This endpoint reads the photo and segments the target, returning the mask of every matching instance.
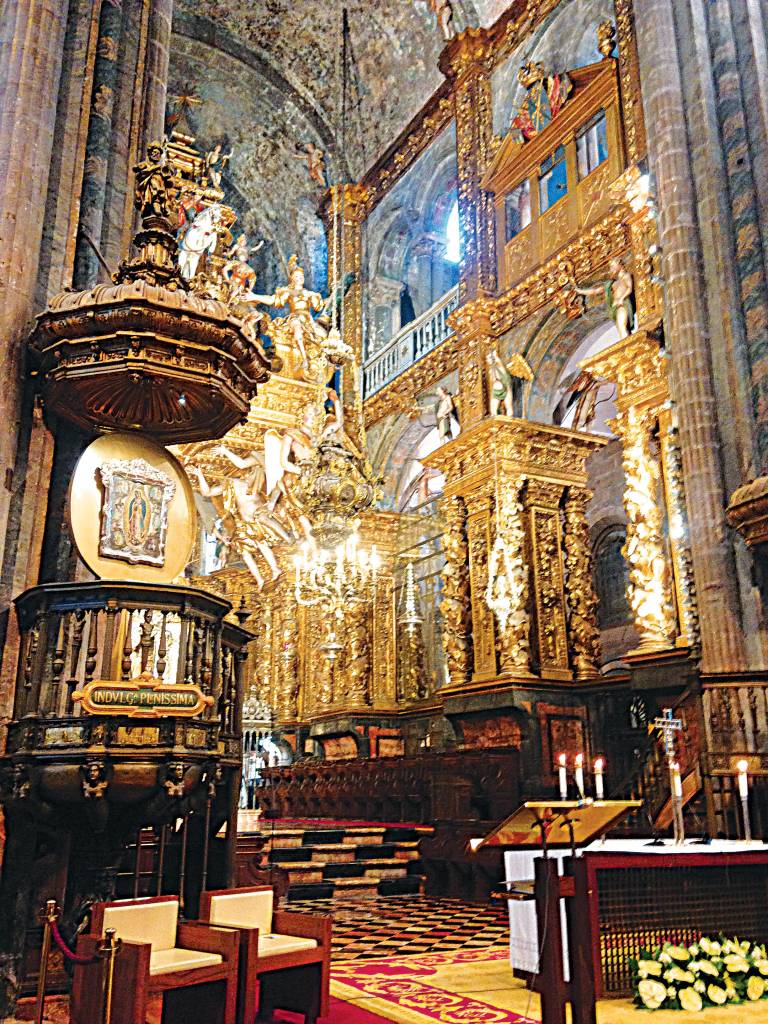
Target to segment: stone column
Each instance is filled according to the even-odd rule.
[[[173,8],[173,0],[152,0],[148,41],[147,45],[145,71],[144,113],[140,148],[143,153],[152,139],[163,138],[165,120],[168,74]]]
[[[726,672],[747,667],[733,554],[723,520],[726,498],[720,454],[721,444],[714,387],[702,249],[691,158],[685,127],[690,113],[685,104],[673,0],[645,0],[634,6],[646,122],[655,126],[649,141],[651,168],[655,176],[660,208],[660,239],[665,290],[665,334],[670,357],[671,392],[678,409],[684,478],[690,516],[692,560],[699,599],[703,671]]]
[[[492,197],[479,186],[493,154],[493,132],[491,74],[493,67],[493,44],[487,31],[483,29],[467,29],[447,45],[440,58],[440,69],[452,81],[455,107],[459,188],[458,199],[462,241],[460,268],[460,302],[473,298],[483,291],[493,292],[496,282],[495,219]]]
[[[80,199],[80,220],[75,255],[73,286],[77,289],[85,289],[95,284],[99,276],[100,264],[93,245],[101,249],[101,245],[112,137],[113,113],[117,89],[123,18],[122,5],[108,0],[102,0],[98,31],[98,40],[93,74],[91,104],[86,143],[87,158],[85,162]]]
[[[0,400],[0,418],[4,427],[0,433],[0,539],[6,537],[20,414],[22,347],[34,310],[38,261],[42,235],[61,72],[64,40],[69,10],[68,0],[4,0],[0,22],[0,335],[3,339],[0,360],[0,375],[4,383]]]

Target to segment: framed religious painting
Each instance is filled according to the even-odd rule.
[[[103,488],[100,530],[99,553],[102,557],[119,559],[128,563],[161,566],[165,565],[169,507],[177,485],[172,478],[143,459],[109,460],[98,466]]]

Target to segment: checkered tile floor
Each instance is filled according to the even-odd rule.
[[[509,922],[504,908],[481,904],[470,904],[458,899],[438,898],[416,895],[405,895],[355,901],[312,900],[287,902],[286,910],[331,914],[333,918],[333,961],[338,961],[494,947],[509,947]]]

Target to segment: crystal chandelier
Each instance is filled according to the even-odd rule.
[[[339,638],[346,612],[352,607],[370,602],[375,594],[381,560],[374,545],[369,553],[359,545],[359,536],[355,531],[333,551],[320,547],[313,549],[309,542],[303,545],[301,553],[294,556],[295,579],[295,596],[299,606],[323,608],[328,622],[328,633],[321,647],[330,663],[334,662],[343,648]]]

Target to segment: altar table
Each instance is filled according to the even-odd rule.
[[[768,845],[716,840],[706,845],[691,840],[678,847],[667,840],[662,846],[649,845],[651,840],[600,840],[576,851],[577,858],[584,858],[587,879],[586,914],[579,915],[578,928],[582,930],[581,941],[591,947],[597,997],[631,996],[630,958],[667,940],[689,945],[703,934],[716,936],[719,932],[760,942],[768,942]],[[539,947],[534,901],[509,902],[511,966],[519,972],[537,974]],[[541,856],[541,850],[510,850],[504,853],[506,882],[533,882],[535,860]],[[565,901],[561,901],[564,969],[569,980]],[[557,861],[561,875],[571,849],[550,849],[547,854]]]

